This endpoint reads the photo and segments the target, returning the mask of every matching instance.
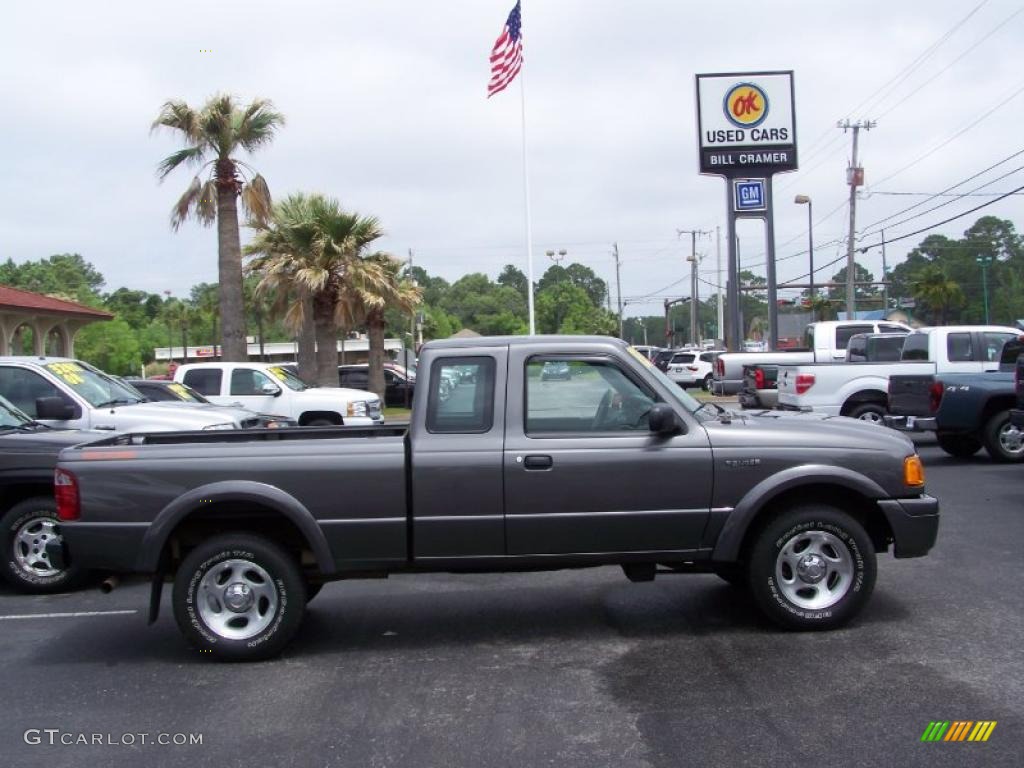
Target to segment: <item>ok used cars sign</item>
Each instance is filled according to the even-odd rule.
[[[749,174],[753,171],[767,175],[797,169],[795,115],[792,71],[716,74],[700,74],[696,75],[700,161],[700,173],[722,175]]]

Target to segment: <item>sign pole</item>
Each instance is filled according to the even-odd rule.
[[[774,350],[778,349],[779,336],[775,246],[773,197],[772,193],[773,177],[769,176],[765,181],[765,192],[766,212],[764,216],[766,252],[768,293],[769,335],[771,348]]]
[[[736,245],[736,215],[732,202],[732,186],[731,181],[727,180],[726,188],[727,208],[728,213],[727,220],[727,267],[729,278],[727,285],[727,297],[728,317],[726,346],[729,351],[740,351],[740,344],[742,337],[742,330],[740,326],[739,283],[739,275]]]

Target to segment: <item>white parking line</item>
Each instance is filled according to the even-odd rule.
[[[11,615],[0,615],[0,620],[18,620],[31,619],[64,618],[115,615],[125,615],[138,613],[138,610],[116,610],[112,611],[97,611],[75,612],[37,614]]]

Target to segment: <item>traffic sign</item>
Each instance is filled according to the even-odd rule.
[[[733,203],[735,212],[765,211],[767,207],[765,191],[765,179],[733,179],[734,190]]]

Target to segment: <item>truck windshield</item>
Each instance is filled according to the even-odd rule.
[[[46,370],[88,402],[93,408],[139,403],[143,400],[138,392],[84,363],[69,361],[44,364]]]
[[[715,414],[710,413],[708,409],[701,410],[704,405],[691,396],[675,382],[653,364],[643,355],[630,346],[628,350],[632,356],[640,361],[652,376],[660,381],[677,401],[689,412],[702,420],[714,418]]]
[[[16,428],[21,427],[30,423],[32,420],[4,398],[0,396],[0,429],[7,428]]]
[[[305,391],[308,387],[301,379],[286,368],[279,366],[271,366],[266,369],[266,372],[289,388],[296,391]]]

